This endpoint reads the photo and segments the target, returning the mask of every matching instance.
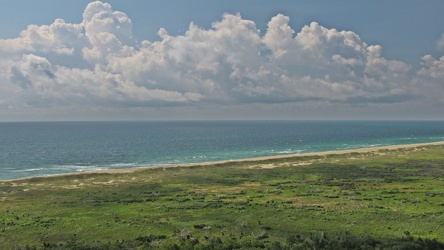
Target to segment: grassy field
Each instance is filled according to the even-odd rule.
[[[402,245],[406,248],[423,244],[433,245],[440,249],[444,240],[444,145],[336,155],[309,156],[257,161],[232,162],[211,165],[137,170],[132,173],[99,173],[38,178],[0,182],[0,249],[64,249],[154,248],[169,249],[232,249],[236,248],[299,249],[328,249],[328,244],[345,248],[367,244],[371,250],[377,247],[388,249]]]

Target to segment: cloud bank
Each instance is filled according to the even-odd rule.
[[[49,25],[29,25],[17,38],[0,40],[0,110],[22,110],[30,107],[75,106],[98,107],[170,107],[214,104],[218,105],[260,103],[319,103],[364,104],[405,102],[412,99],[428,97],[428,89],[444,91],[444,57],[436,59],[429,55],[422,57],[422,68],[414,73],[410,64],[400,61],[383,58],[383,48],[378,45],[368,45],[354,32],[326,28],[314,21],[297,32],[289,26],[290,17],[278,14],[270,20],[265,31],[259,31],[253,21],[243,19],[239,14],[225,14],[208,29],[203,29],[191,23],[183,35],[172,36],[163,28],[158,31],[159,40],[136,42],[132,32],[132,21],[125,13],[113,10],[109,4],[97,1],[86,5],[81,23],[75,24],[58,19]]]

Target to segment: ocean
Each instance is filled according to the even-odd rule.
[[[195,163],[269,156],[350,149],[390,145],[444,141],[444,121],[152,121],[148,122],[0,122],[0,180],[91,171],[166,165],[188,163]]]

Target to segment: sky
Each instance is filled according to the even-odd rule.
[[[295,0],[270,1],[266,0],[226,1],[204,0],[122,0],[100,1],[0,0],[0,121],[151,120],[280,119],[290,120],[373,119],[409,119],[444,120],[444,0],[415,1],[405,0],[374,1],[330,0],[305,1]]]

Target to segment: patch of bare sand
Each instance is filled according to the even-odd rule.
[[[271,169],[279,167],[286,165],[294,167],[299,166],[305,166],[313,164],[314,161],[301,161],[303,162],[293,163],[289,165],[284,163],[285,164],[257,164],[249,166],[250,169]]]
[[[279,165],[275,164],[257,164],[249,166],[250,169],[270,169],[279,167]]]

